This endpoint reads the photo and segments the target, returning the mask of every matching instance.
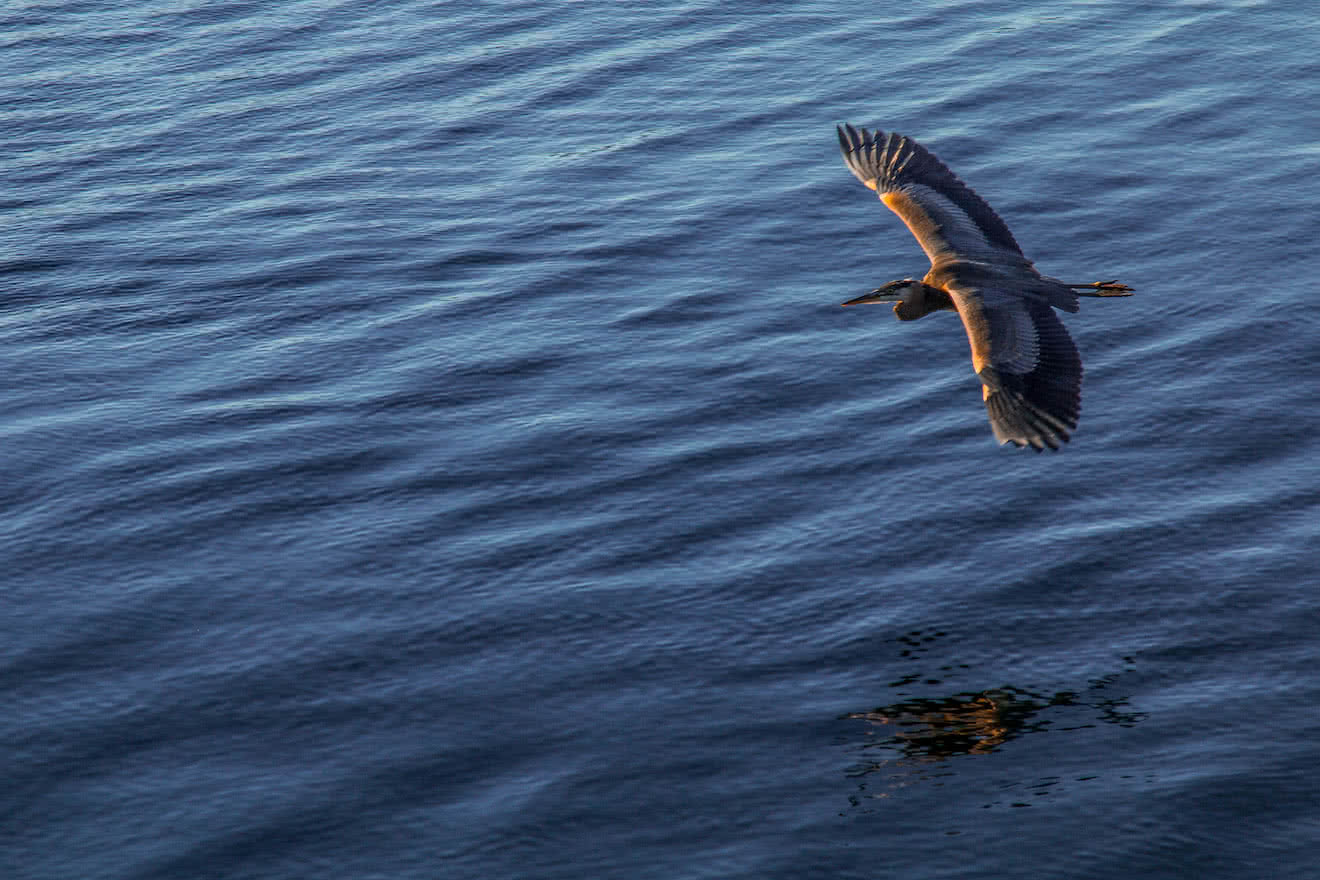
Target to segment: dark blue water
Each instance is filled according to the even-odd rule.
[[[1320,564],[1320,311],[1316,307],[1320,120],[1313,6],[1299,2],[910,3],[891,13],[840,3],[195,3],[8,3],[0,13],[1,426],[0,875],[9,878],[873,878],[1314,878],[1320,870]],[[913,239],[841,163],[832,127],[843,120],[918,137],[991,202],[1042,271],[1073,281],[1119,278],[1139,289],[1132,300],[1089,300],[1067,322],[1086,364],[1082,422],[1069,447],[1053,456],[995,448],[956,317],[899,325],[886,309],[839,309],[842,300],[927,267]]]

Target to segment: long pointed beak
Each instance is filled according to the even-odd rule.
[[[865,304],[882,303],[891,303],[900,301],[902,298],[901,294],[883,291],[883,289],[876,289],[871,292],[847,301],[843,302],[841,306],[849,306]]]

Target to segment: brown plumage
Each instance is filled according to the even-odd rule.
[[[1053,310],[1078,311],[1077,296],[1128,296],[1131,289],[1114,281],[1082,285],[1065,283],[1039,273],[1023,254],[1011,232],[990,206],[921,145],[900,135],[844,126],[837,129],[844,159],[852,172],[904,221],[932,263],[930,270],[920,282],[909,278],[893,282],[843,305],[890,302],[899,320],[914,320],[939,309],[956,311],[964,323],[992,429],[999,442],[1057,450],[1075,428],[1080,411],[1081,360],[1071,338]]]

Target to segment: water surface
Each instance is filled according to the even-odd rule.
[[[0,239],[4,504],[0,685],[6,698],[0,873],[13,878],[340,877],[1313,877],[1320,832],[1316,653],[1317,430],[1314,185],[1320,154],[1312,9],[1300,3],[910,4],[891,14],[832,3],[303,3],[10,4],[0,15],[5,170]],[[1043,272],[1077,281],[1122,278],[1139,296],[1088,302],[1066,321],[1087,365],[1082,420],[1072,444],[1055,456],[995,448],[955,317],[899,325],[885,309],[839,309],[841,300],[926,267],[913,239],[840,162],[832,126],[845,121],[916,136],[990,201]]]

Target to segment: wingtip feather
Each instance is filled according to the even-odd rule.
[[[986,398],[985,403],[990,423],[996,439],[1002,444],[1011,443],[1019,447],[1029,446],[1038,451],[1048,448],[1052,451],[1058,451],[1061,445],[1070,441],[1070,431],[1076,428],[1076,418],[1062,418],[1033,405],[1018,394],[1005,391],[992,391]]]
[[[965,184],[932,153],[911,138],[878,129],[873,132],[864,127],[858,129],[845,122],[838,130],[841,149],[845,163],[861,182],[878,181],[877,192],[884,192],[911,184],[917,184],[931,187],[953,202],[972,219],[990,241],[1021,255],[1021,249],[1007,227],[990,206]]]

